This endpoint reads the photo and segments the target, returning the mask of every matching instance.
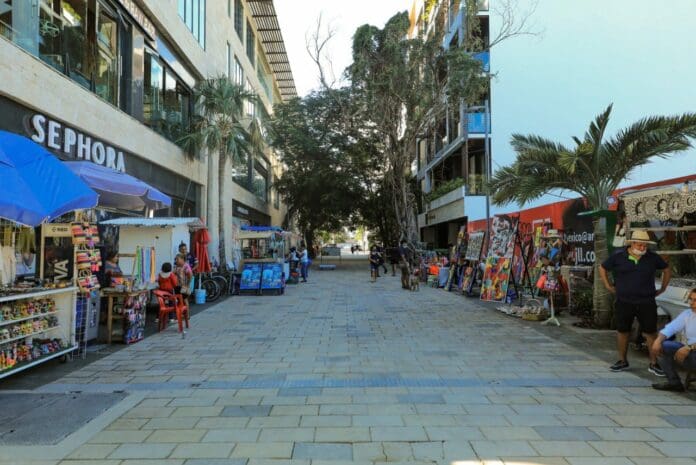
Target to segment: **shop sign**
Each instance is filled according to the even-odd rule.
[[[564,234],[564,240],[569,248],[568,258],[576,265],[593,265],[595,260],[594,243],[594,232],[583,231]]]
[[[46,237],[72,237],[71,229],[71,225],[68,223],[59,224],[57,223],[49,223],[43,225],[43,235]]]
[[[148,35],[152,40],[156,40],[156,28],[143,11],[133,0],[119,0],[120,4],[127,10],[130,15],[140,26]]]
[[[248,209],[235,204],[234,207],[234,215],[242,218],[248,218],[250,213]]]
[[[30,120],[32,134],[31,139],[37,143],[45,146],[53,151],[61,153],[78,160],[86,160],[125,173],[125,164],[123,152],[100,140],[92,137],[39,113],[32,116]]]

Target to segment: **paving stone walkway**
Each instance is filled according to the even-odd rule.
[[[308,465],[380,464],[392,463],[464,465],[499,464],[634,465],[653,464],[696,465],[696,405],[689,396],[651,390],[650,379],[631,373],[614,374],[592,351],[573,346],[454,293],[422,287],[420,292],[401,291],[399,277],[386,276],[371,285],[367,269],[346,262],[335,271],[313,271],[307,284],[289,287],[285,296],[234,297],[195,316],[185,340],[173,328],[99,360],[33,392],[37,393],[126,394],[125,398],[57,444],[44,446],[0,446],[0,465],[112,464]]]

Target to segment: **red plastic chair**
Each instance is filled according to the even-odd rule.
[[[179,332],[183,332],[183,327],[182,320],[185,320],[187,329],[189,326],[189,321],[188,308],[181,295],[175,295],[165,291],[159,290],[154,290],[153,293],[157,298],[159,305],[159,323],[158,330],[161,331],[166,328],[171,313],[175,313],[178,322]]]

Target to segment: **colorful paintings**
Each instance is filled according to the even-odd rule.
[[[262,263],[245,263],[242,273],[240,283],[240,290],[257,290],[260,288],[262,269]]]
[[[497,257],[512,258],[515,246],[514,238],[518,227],[519,217],[514,217],[506,215],[494,216],[491,226],[491,236],[488,253],[488,257]]]
[[[263,269],[261,283],[261,290],[270,289],[282,289],[283,285],[283,265],[280,263],[268,263],[263,265]]]
[[[464,257],[468,260],[479,260],[485,237],[485,232],[473,232],[469,236],[468,246]]]
[[[471,289],[473,285],[475,268],[472,266],[467,266],[464,271],[461,281],[460,289],[462,293],[469,294],[471,293]]]
[[[508,285],[510,280],[511,258],[489,256],[486,261],[480,296],[481,300],[490,301],[504,301],[507,294]]]

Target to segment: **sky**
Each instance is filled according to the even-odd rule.
[[[532,20],[533,30],[542,32],[537,36],[513,38],[491,50],[491,70],[495,75],[492,85],[492,152],[494,168],[511,164],[515,156],[509,144],[512,133],[535,134],[570,145],[572,135],[582,136],[591,120],[613,102],[614,107],[608,133],[612,135],[620,129],[646,116],[696,112],[696,29],[692,26],[696,13],[696,0],[671,0],[663,9],[652,0],[514,0],[523,12],[532,1],[538,2]],[[394,13],[411,8],[411,0],[276,0],[275,4],[299,94],[303,95],[317,85],[317,71],[305,49],[305,36],[315,30],[318,15],[337,32],[329,47],[336,71],[341,71],[351,62],[351,36],[358,26],[368,23],[381,27]],[[696,149],[686,153],[657,161],[635,171],[622,185],[627,186],[656,181],[696,173]],[[556,201],[559,197],[545,197],[527,206],[539,205]],[[499,28],[499,15],[491,14],[492,34]],[[517,210],[515,205],[498,209],[507,212]],[[491,0],[491,10],[495,10],[500,0]],[[471,212],[474,218],[483,214]]]
[[[382,27],[388,19],[398,12],[409,9],[412,2],[405,0],[275,0],[274,4],[283,36],[299,96],[305,95],[319,85],[317,66],[312,61],[306,49],[306,38],[315,33],[318,19],[321,15],[323,33],[329,27],[336,33],[329,44],[330,55],[337,78],[351,62],[352,35],[357,28],[365,23]]]

